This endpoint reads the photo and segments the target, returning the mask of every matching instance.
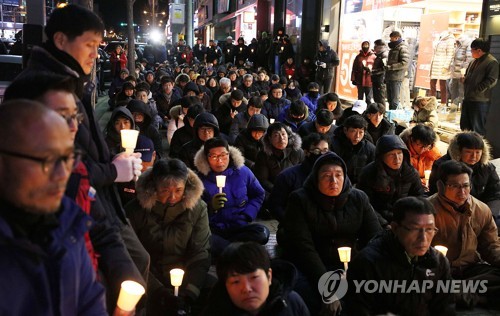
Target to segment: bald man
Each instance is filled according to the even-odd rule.
[[[64,197],[67,182],[77,158],[74,152],[73,140],[67,122],[57,113],[36,102],[25,100],[8,101],[0,106],[0,135],[6,135],[0,145],[0,280],[0,314],[21,315],[107,315],[104,300],[104,289],[96,280],[84,242],[84,235],[91,223],[91,219],[85,214],[70,200]]]

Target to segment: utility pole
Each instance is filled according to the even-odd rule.
[[[187,13],[186,24],[187,24],[186,29],[187,45],[191,46],[192,48],[194,43],[193,38],[194,33],[193,30],[193,1],[191,0],[185,0],[187,8]]]
[[[152,29],[156,28],[156,21],[155,4],[155,0],[152,0]]]

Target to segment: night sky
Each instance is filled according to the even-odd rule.
[[[107,28],[113,28],[116,30],[119,26],[120,23],[125,22],[127,18],[126,13],[126,5],[124,0],[120,1],[114,0],[95,0],[95,2],[99,7],[99,13],[104,21]],[[134,22],[139,24],[144,22],[142,21],[144,16],[143,11],[145,10],[150,11],[150,8],[148,4],[148,0],[136,0],[134,4]],[[166,3],[162,3],[163,1],[160,1],[159,8],[161,10],[165,10],[167,1],[164,1]]]

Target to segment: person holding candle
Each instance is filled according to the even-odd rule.
[[[149,264],[149,256],[128,223],[115,183],[131,181],[134,176],[134,162],[138,154],[129,155],[124,153],[116,156],[111,156],[96,118],[94,109],[90,103],[89,89],[84,88],[97,56],[97,49],[102,39],[104,25],[101,19],[92,11],[77,5],[68,5],[53,11],[45,27],[47,41],[40,46],[33,47],[29,64],[15,80],[18,80],[37,73],[45,72],[66,76],[74,85],[74,94],[78,97],[77,102],[78,110],[84,117],[75,139],[75,145],[86,150],[83,160],[88,169],[89,181],[98,193],[91,205],[91,211],[101,215],[96,221],[103,224],[96,226],[100,244],[106,251],[100,251],[99,268],[103,270],[107,280],[108,310],[113,312],[121,282],[130,279],[145,285],[144,280],[148,276]],[[105,230],[111,226],[110,232]],[[95,242],[95,249],[99,248]]]
[[[483,293],[460,293],[457,297],[457,305],[470,308],[482,303],[490,308],[500,309],[500,305],[498,301],[500,284],[500,240],[498,236],[498,230],[493,218],[491,210],[487,205],[471,195],[471,189],[473,185],[471,176],[473,173],[472,169],[462,162],[452,160],[441,163],[437,173],[437,183],[438,192],[429,198],[436,210],[435,224],[439,231],[432,244],[445,246],[448,248],[447,257],[450,261],[452,277],[458,280],[487,280],[487,291]]]
[[[218,282],[211,293],[209,303],[203,314],[208,316],[215,315],[250,315],[273,316],[310,316],[309,312],[301,297],[292,289],[296,279],[296,268],[288,262],[276,260],[271,262],[268,253],[264,247],[253,242],[237,242],[228,246],[217,262],[217,268]]]
[[[148,314],[153,315],[161,315],[185,304],[191,306],[203,303],[197,299],[203,300],[203,294],[211,282],[208,273],[211,261],[210,254],[210,232],[207,208],[207,204],[201,199],[203,191],[203,184],[195,173],[179,160],[175,159],[167,160],[163,159],[156,162],[153,167],[145,171],[139,179],[136,186],[137,198],[126,205],[126,211],[132,226],[143,244],[151,256],[152,267],[148,282],[148,292],[150,296],[148,303]],[[178,298],[174,297],[170,281],[170,271],[174,268],[182,268],[185,272]]]
[[[430,170],[435,161],[442,156],[437,146],[437,142],[439,141],[439,137],[431,127],[422,124],[418,124],[403,131],[400,135],[401,138],[409,150],[410,156],[410,161],[412,165],[418,172],[422,182],[428,191],[427,182],[425,178],[425,170]]]
[[[377,236],[363,249],[357,254],[349,264],[347,275],[349,286],[344,306],[348,315],[379,315],[383,314],[410,315],[455,315],[454,306],[454,294],[437,290],[437,282],[445,282],[451,280],[450,267],[444,255],[432,247],[431,243],[438,232],[435,221],[436,212],[433,206],[427,199],[420,197],[405,197],[395,203],[393,209],[393,220],[391,224],[391,229]],[[412,281],[422,286],[426,282],[432,282],[432,286],[423,293],[416,291],[404,293],[400,290],[395,293],[368,293],[361,288],[360,294],[354,292],[355,287],[353,282],[363,280],[393,280],[401,283],[405,281],[408,287]]]
[[[196,59],[201,63],[204,63],[208,60],[206,60],[207,54],[207,49],[205,45],[203,45],[203,39],[201,38],[197,38],[196,41],[196,43],[193,48],[193,54]]]
[[[239,37],[237,41],[237,45],[233,47],[234,64],[238,67],[242,67],[247,59],[249,55],[249,50],[247,46],[246,46],[244,42],[245,42],[243,37]]]
[[[382,230],[375,213],[365,193],[357,189],[353,188],[347,175],[347,168],[343,160],[333,152],[327,152],[317,159],[310,174],[305,181],[303,187],[293,192],[289,197],[284,217],[280,224],[277,236],[279,245],[283,250],[283,258],[289,260],[296,265],[299,271],[299,280],[295,288],[302,297],[308,306],[312,315],[318,315],[321,310],[325,312],[333,310],[336,304],[327,305],[323,303],[317,290],[319,278],[326,272],[342,267],[337,248],[343,246],[350,246],[354,252],[364,247],[372,237]]]
[[[223,63],[228,64],[228,63],[232,63],[234,62],[233,47],[234,49],[235,45],[233,45],[233,40],[232,36],[228,36],[223,46]]]
[[[254,96],[249,99],[246,111],[237,113],[231,124],[229,135],[229,142],[233,145],[239,133],[248,127],[248,123],[251,117],[256,114],[260,114],[263,106],[263,102],[259,96]]]
[[[216,66],[220,64],[222,56],[222,52],[221,48],[217,45],[219,41],[211,39],[209,42],[209,46],[207,49],[207,59],[206,57],[207,62],[212,63],[213,63],[213,66]]]
[[[283,87],[279,84],[272,84],[269,90],[269,95],[268,99],[264,103],[262,112],[265,116],[269,118],[278,119],[280,114],[285,107],[292,103],[283,96]],[[277,79],[279,80],[279,76]]]
[[[220,138],[213,138],[206,141],[203,147],[195,155],[195,165],[198,170],[205,189],[202,198],[208,205],[210,225],[212,232],[212,255],[218,257],[231,241],[254,241],[261,244],[266,244],[269,237],[269,231],[264,225],[253,223],[262,205],[265,194],[264,190],[250,169],[244,165],[244,158],[237,148],[228,145],[227,141]],[[226,181],[221,193],[216,181],[218,175],[226,175]]]
[[[85,244],[84,235],[92,224],[92,219],[87,215],[69,198],[64,196],[67,183],[73,169],[79,160],[74,150],[74,139],[67,122],[59,113],[38,102],[21,99],[4,102],[0,107],[0,135],[10,135],[2,141],[0,149],[0,264],[0,280],[0,310],[2,314],[11,315],[107,315],[104,288],[97,280]]]

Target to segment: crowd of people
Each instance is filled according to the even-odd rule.
[[[2,280],[0,310],[12,314],[83,315],[130,314],[163,315],[338,315],[366,315],[390,313],[408,315],[453,315],[455,305],[469,308],[479,304],[496,308],[500,278],[500,243],[497,225],[500,209],[500,180],[491,162],[488,143],[478,132],[458,132],[444,157],[437,149],[433,120],[419,121],[421,111],[429,111],[431,99],[415,99],[415,123],[399,135],[385,116],[385,103],[357,102],[345,111],[338,96],[330,90],[332,69],[339,59],[323,40],[318,45],[316,76],[301,77],[289,69],[291,56],[280,57],[280,51],[292,54],[290,41],[281,29],[273,43],[278,54],[262,67],[247,66],[254,52],[257,66],[259,43],[229,45],[214,55],[198,41],[192,51],[197,62],[182,67],[167,60],[157,66],[146,61],[136,77],[123,68],[117,71],[109,92],[111,117],[104,131],[100,129],[89,96],[87,78],[93,68],[104,25],[93,12],[73,4],[54,11],[45,28],[48,41],[33,49],[27,68],[6,90],[4,103],[0,107],[0,133],[8,136],[0,147],[0,256]],[[438,293],[436,287],[411,295],[393,293],[355,294],[350,289],[341,301],[326,301],[318,291],[318,283],[326,272],[344,268],[336,248],[351,246],[353,260],[346,279],[351,285],[358,280],[488,280],[486,293]],[[122,310],[116,304],[122,281],[133,280],[145,287],[147,293],[133,312]],[[264,246],[269,241],[270,230],[258,220],[271,218],[279,220],[277,258],[271,259]],[[121,130],[140,131],[134,154],[122,149]],[[186,272],[177,296],[170,281],[170,269],[179,267]],[[431,246],[439,244],[449,248],[446,257]],[[171,49],[185,55],[191,48],[178,46]],[[209,272],[211,264],[216,266],[216,275]]]

